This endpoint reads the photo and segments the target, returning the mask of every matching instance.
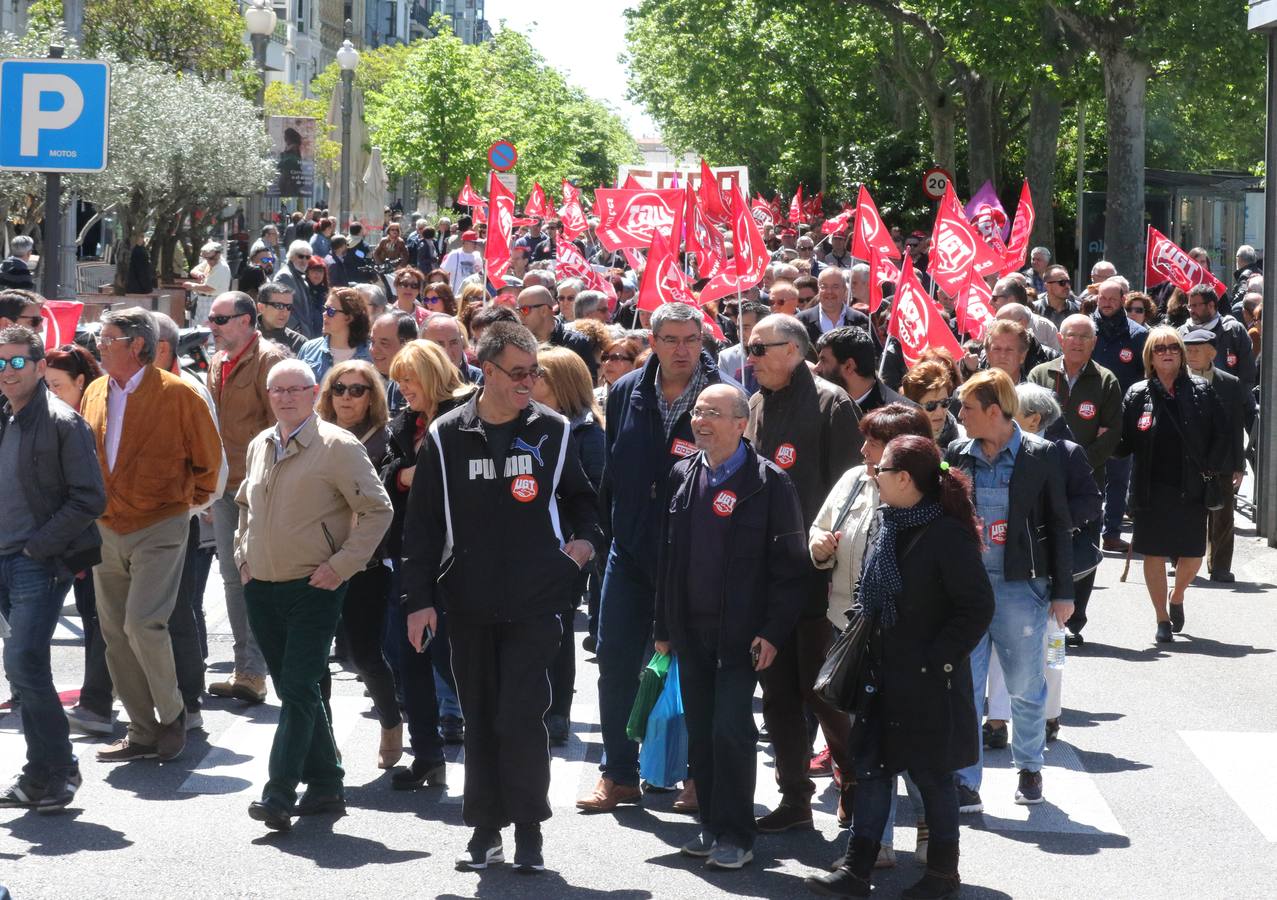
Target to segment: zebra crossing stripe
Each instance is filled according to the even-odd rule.
[[[1178,733],[1205,768],[1269,842],[1277,842],[1277,783],[1271,776],[1271,761],[1277,753],[1277,733],[1231,732],[1185,732]]]

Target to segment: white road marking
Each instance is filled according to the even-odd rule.
[[[1208,771],[1269,842],[1277,842],[1277,783],[1271,776],[1271,761],[1277,753],[1277,733],[1225,732],[1179,732],[1181,737]]]

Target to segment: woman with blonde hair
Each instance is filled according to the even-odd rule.
[[[600,411],[595,400],[588,368],[578,354],[564,347],[547,347],[539,350],[537,360],[543,374],[533,382],[532,393],[535,400],[567,418],[570,424],[570,432],[583,468],[597,492],[602,479],[605,456],[605,439]],[[575,664],[573,619],[580,594],[578,589],[572,601],[573,612],[562,615],[562,635],[559,650],[550,668],[552,702],[545,717],[550,743],[555,746],[565,745],[569,737],[571,704],[575,678]],[[589,598],[587,606],[592,620],[597,621],[598,598],[601,575],[595,562],[585,568],[589,575]],[[578,582],[577,588],[586,588],[585,584]]]
[[[382,729],[378,758],[378,768],[389,769],[397,763],[403,752],[403,721],[398,705],[392,673],[382,650],[382,641],[387,605],[391,597],[391,571],[382,561],[387,558],[384,541],[366,564],[365,568],[350,579],[344,599],[339,628],[345,630],[353,663],[369,694]],[[380,470],[387,452],[389,416],[386,393],[381,377],[372,365],[364,361],[350,360],[335,364],[325,375],[316,407],[319,418],[344,428],[360,439],[374,467]],[[326,702],[331,692],[331,682],[327,675],[321,689]]]
[[[382,475],[394,509],[394,517],[386,538],[387,557],[401,559],[405,507],[414,476],[418,452],[431,423],[439,416],[464,403],[475,389],[466,384],[444,350],[433,342],[419,339],[404,344],[391,362],[389,373],[408,405],[391,423],[388,451]],[[463,725],[460,715],[445,712],[441,722],[434,678],[436,673],[455,692],[446,637],[446,614],[439,617],[437,632],[426,651],[418,653],[408,644],[406,628],[397,628],[401,676],[410,743],[414,759],[411,766],[394,774],[392,788],[411,791],[428,783],[433,786],[446,784],[443,742],[460,743]],[[397,572],[392,577],[392,596],[399,597]]]

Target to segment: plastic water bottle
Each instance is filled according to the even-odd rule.
[[[1066,631],[1059,623],[1052,621],[1052,628],[1048,631],[1047,644],[1047,664],[1049,668],[1060,669],[1064,667],[1066,658]]]

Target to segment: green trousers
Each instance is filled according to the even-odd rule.
[[[283,582],[250,581],[244,588],[249,623],[263,655],[281,705],[278,724],[269,759],[269,776],[262,796],[291,808],[297,798],[297,786],[303,782],[319,795],[341,794],[344,773],[338,758],[332,726],[321,699],[320,682],[327,673],[328,655],[340,616],[346,584],[331,592],[311,587],[306,579]]]

